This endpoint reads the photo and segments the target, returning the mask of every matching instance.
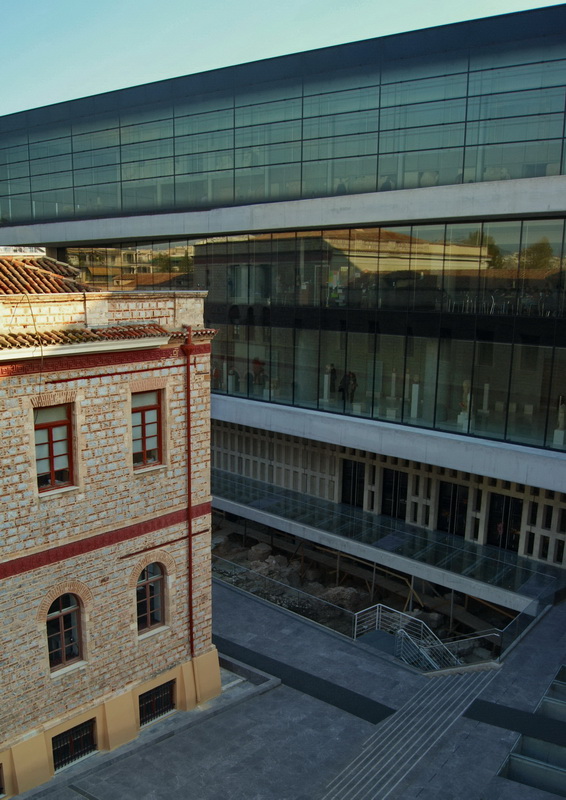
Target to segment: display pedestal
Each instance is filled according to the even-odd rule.
[[[468,412],[463,411],[459,413],[457,418],[458,426],[464,430],[468,430],[470,417]]]
[[[563,447],[566,441],[566,430],[555,429],[553,437],[553,445]]]
[[[386,397],[386,418],[393,420],[397,419],[398,415],[397,406],[397,398],[392,396]]]

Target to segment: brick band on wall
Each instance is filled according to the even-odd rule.
[[[0,564],[0,580],[20,574],[106,547],[184,522],[188,521],[188,510],[184,508],[174,512],[129,526],[86,538],[78,541],[11,560]],[[191,518],[194,519],[209,514],[211,510],[211,502],[206,502],[191,508]],[[195,536],[202,535],[195,532]]]

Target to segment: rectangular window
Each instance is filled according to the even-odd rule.
[[[144,693],[139,696],[139,703],[140,725],[146,724],[174,710],[175,706],[174,690],[176,681],[172,680],[149,691]]]
[[[95,726],[95,720],[91,719],[56,736],[52,740],[54,767],[56,771],[76,761],[89,753],[96,751]]]
[[[161,422],[161,394],[158,390],[132,394],[132,430],[133,462],[134,468],[141,468],[162,463]]]
[[[38,491],[45,491],[67,486],[72,484],[72,413],[71,404],[61,405],[34,409],[35,445],[35,451],[37,478]]]

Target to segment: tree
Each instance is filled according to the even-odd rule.
[[[526,270],[543,269],[548,269],[552,266],[553,252],[552,247],[546,237],[542,237],[541,239],[521,251],[521,268]]]

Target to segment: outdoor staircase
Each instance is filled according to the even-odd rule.
[[[481,672],[458,674],[431,680],[425,688],[396,712],[377,725],[375,733],[366,741],[361,752],[327,787],[321,800],[380,800],[402,798],[403,794],[396,794],[400,784],[432,747],[440,740],[497,673]]]
[[[375,630],[379,630],[395,635],[396,639],[395,650],[396,657],[413,667],[426,672],[454,668],[461,664],[460,660],[436,635],[423,621],[406,613],[398,611],[382,604],[374,606],[356,614],[355,629],[355,639]]]

